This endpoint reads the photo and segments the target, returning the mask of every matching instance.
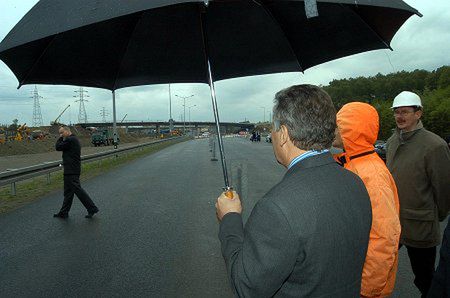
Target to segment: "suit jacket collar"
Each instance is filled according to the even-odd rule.
[[[317,167],[329,164],[337,163],[336,162],[333,158],[330,152],[326,152],[328,153],[323,153],[318,155],[312,156],[300,161],[290,168],[285,175],[286,176],[290,175],[299,171],[305,170],[305,169]]]

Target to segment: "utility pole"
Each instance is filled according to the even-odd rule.
[[[30,97],[34,99],[33,112],[32,126],[34,127],[38,127],[43,126],[43,122],[40,105],[40,99],[43,98],[43,97],[39,95],[38,90],[36,84],[34,90],[32,93],[32,95],[34,96]]]
[[[185,117],[185,113],[186,105],[185,103],[186,99],[187,99],[194,96],[193,94],[189,96],[183,96],[175,95],[175,96],[183,99],[183,107],[184,109],[183,116],[184,114],[183,119],[183,132],[184,136],[186,132]]]
[[[79,98],[74,102],[79,102],[79,109],[78,122],[81,123],[87,123],[87,114],[86,112],[84,103],[89,101],[84,98],[89,97],[89,95],[87,95],[88,91],[84,90],[83,87],[80,87],[79,90],[73,91],[78,94],[72,97]]]
[[[108,121],[106,121],[106,116],[109,116],[109,114],[105,107],[102,107],[101,111],[100,109],[100,115],[102,116],[102,120],[104,123]]]

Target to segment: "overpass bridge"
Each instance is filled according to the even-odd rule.
[[[172,123],[174,128],[181,128],[185,127],[188,129],[193,130],[199,132],[200,129],[209,127],[214,128],[215,126],[215,122],[201,121],[193,121],[189,122],[175,121],[171,122],[167,121],[123,121],[125,122],[116,123],[117,127],[123,127],[127,129],[131,128],[138,129],[143,129],[154,128],[158,132],[162,129],[169,128]],[[238,130],[245,129],[252,130],[255,126],[255,124],[246,122],[242,123],[228,122],[220,122],[221,131],[226,133],[230,133]],[[92,122],[90,123],[79,123],[79,125],[85,128],[90,127],[113,127],[113,122]]]

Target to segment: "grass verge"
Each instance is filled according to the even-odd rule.
[[[36,200],[42,196],[57,190],[62,190],[63,186],[63,174],[61,171],[51,173],[50,183],[49,184],[45,175],[22,181],[16,183],[16,196],[12,195],[10,186],[0,187],[0,214],[11,211]],[[148,146],[129,153],[123,153],[117,156],[82,164],[82,174],[80,178],[82,182],[118,167],[119,166],[143,156],[149,155],[172,145],[185,141],[186,139],[175,140]]]

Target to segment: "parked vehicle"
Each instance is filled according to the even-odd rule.
[[[108,140],[105,135],[100,132],[96,132],[91,135],[91,143],[95,146],[106,145],[104,146],[109,145],[109,144]]]
[[[265,141],[266,139],[266,142],[271,143],[272,143],[272,139],[271,134],[270,132],[266,137]]]
[[[374,146],[375,146],[375,151],[384,162],[386,162],[386,142],[380,140],[376,142]]]
[[[177,129],[173,130],[172,129],[171,136],[182,136],[183,134],[184,133],[180,130]]]
[[[93,132],[91,136],[91,143],[95,146],[99,146],[103,145],[105,146],[112,145],[113,143],[113,134],[111,129],[98,129]],[[119,139],[116,140],[119,141]]]

